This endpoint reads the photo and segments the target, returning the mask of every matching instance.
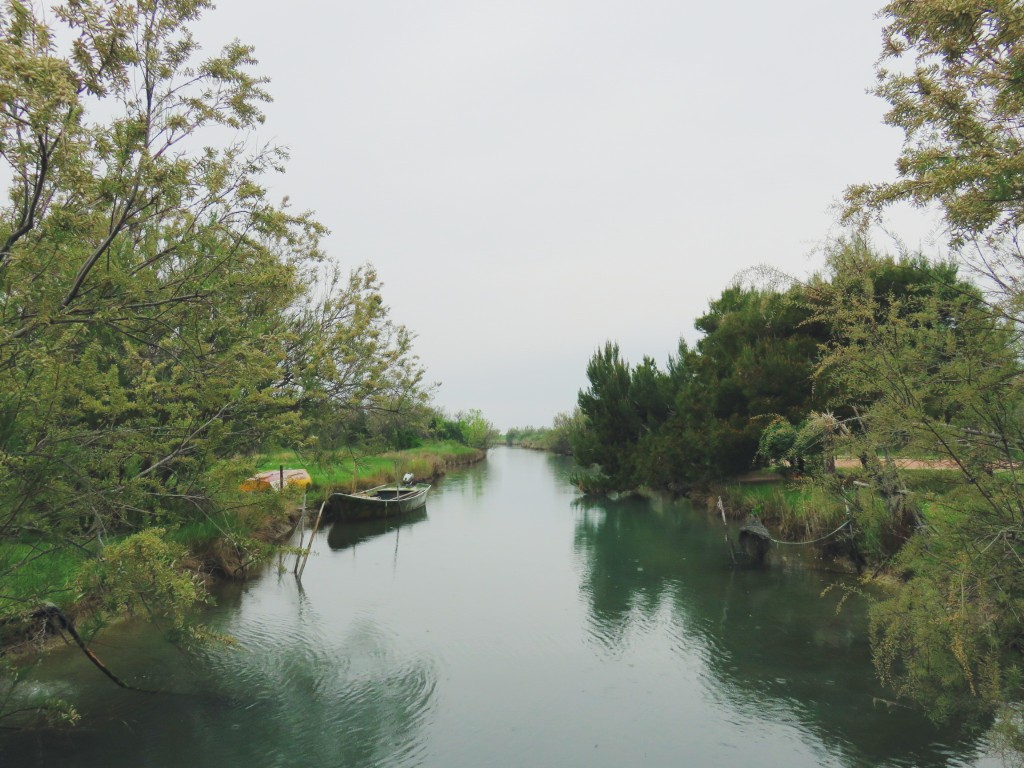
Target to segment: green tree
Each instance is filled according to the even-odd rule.
[[[493,445],[499,433],[492,423],[485,418],[479,409],[470,409],[458,412],[455,417],[461,436],[461,442],[471,447],[486,451]]]
[[[1017,476],[1023,448],[1020,328],[1024,303],[1024,261],[1018,239],[1024,216],[1024,9],[1014,0],[981,3],[974,0],[897,0],[884,6],[885,45],[878,69],[878,94],[891,104],[886,120],[904,131],[904,143],[894,182],[850,187],[848,216],[875,215],[897,201],[941,206],[954,254],[980,277],[986,295],[959,286],[960,300],[931,294],[903,303],[902,311],[887,310],[861,292],[843,306],[849,348],[831,358],[854,392],[874,398],[858,436],[870,448],[938,453],[958,468],[958,485],[943,498],[920,499],[924,523],[898,557],[908,578],[893,598],[874,607],[873,644],[880,673],[903,693],[920,701],[939,716],[963,709],[985,711],[1004,706],[1002,722],[1018,750],[1024,745],[1017,706],[1021,699],[1021,623],[1020,534],[1024,504]],[[890,467],[890,490],[902,490],[898,472]]]
[[[275,146],[246,150],[247,135],[264,119],[259,108],[269,99],[250,47],[236,42],[203,59],[189,28],[211,4],[206,0],[70,0],[55,10],[52,24],[31,6],[11,1],[0,8],[0,154],[8,175],[9,203],[0,210],[0,546],[15,539],[37,543],[35,552],[3,567],[0,577],[59,547],[85,547],[94,555],[110,537],[158,524],[175,525],[213,512],[223,491],[238,482],[217,463],[272,441],[297,440],[311,432],[307,420],[369,410],[400,409],[421,399],[421,370],[411,351],[411,334],[389,321],[375,273],[369,266],[317,283],[321,224],[270,199],[260,179],[280,169],[286,153]],[[18,609],[5,589],[0,616]]]
[[[820,368],[840,386],[853,413],[850,434],[840,437],[846,451],[861,456],[866,477],[889,515],[881,524],[875,555],[889,557],[906,579],[891,598],[874,603],[871,615],[876,664],[883,678],[900,693],[916,699],[938,717],[956,713],[982,714],[1020,695],[1021,660],[1019,649],[1024,581],[1020,574],[1024,495],[1016,478],[1024,446],[1024,399],[1017,334],[1014,325],[992,312],[977,288],[962,281],[949,282],[950,265],[930,265],[920,260],[901,263],[917,272],[919,280],[901,294],[878,294],[879,276],[895,264],[890,260],[869,259],[862,248],[849,248],[833,256],[831,282],[821,285],[824,313],[833,319],[836,337]],[[893,460],[897,454],[940,456],[958,469],[939,491],[914,491]],[[871,527],[853,496],[846,496],[862,531]]]
[[[644,416],[632,396],[634,373],[630,365],[621,358],[618,345],[607,341],[603,348],[595,352],[588,364],[586,374],[591,385],[578,393],[578,406],[587,423],[587,429],[576,435],[572,448],[577,460],[584,466],[597,464],[614,489],[629,489],[636,485],[634,450],[644,424]],[[649,397],[655,370],[653,363],[645,359],[643,371],[637,375]]]
[[[828,325],[817,320],[810,296],[800,285],[786,291],[754,290],[734,286],[727,288],[694,325],[704,334],[693,350],[681,342],[676,356],[672,357],[663,373],[650,357],[634,368],[619,358],[618,346],[608,343],[592,357],[587,370],[590,388],[579,393],[579,407],[586,424],[575,436],[572,448],[580,463],[600,465],[609,487],[621,490],[641,484],[676,489],[751,469],[757,453],[761,430],[773,416],[796,422],[825,399],[827,390],[811,381],[821,345],[828,340]]]
[[[70,51],[60,56],[53,31],[26,6],[10,2],[0,25],[0,72],[4,158],[10,173],[10,203],[0,214],[0,496],[0,532],[87,539],[191,509],[206,495],[201,481],[209,457],[253,446],[282,424],[274,419],[289,399],[274,388],[288,307],[301,296],[304,264],[316,256],[319,225],[269,202],[257,179],[280,163],[281,151],[268,149],[246,156],[239,142],[220,150],[195,146],[207,128],[250,130],[262,119],[263,80],[250,74],[251,50],[237,43],[201,62],[188,26],[208,4],[191,2],[71,3],[57,8],[56,17],[75,35]]]
[[[821,346],[828,338],[828,325],[816,320],[809,295],[799,285],[784,291],[747,289],[734,286],[727,288],[694,325],[704,334],[692,351],[681,345],[678,356],[670,361],[669,374],[675,405],[665,427],[650,444],[662,460],[647,462],[648,466],[660,465],[667,476],[675,476],[676,482],[707,480],[750,470],[757,456],[761,432],[774,417],[797,424],[809,410],[822,407],[827,391],[811,380]]]
[[[545,449],[553,453],[565,455],[571,455],[573,443],[586,428],[586,421],[581,411],[577,408],[571,413],[559,413],[553,418],[552,427],[542,438],[542,442]]]
[[[422,409],[429,397],[429,388],[423,384],[425,372],[412,350],[413,334],[403,326],[393,323],[382,295],[382,285],[373,266],[366,264],[345,275],[336,267],[328,268],[326,278],[318,282],[325,298],[311,303],[294,314],[288,329],[286,353],[276,387],[298,399],[306,425],[330,447],[382,437],[394,447],[420,428]]]
[[[876,210],[903,199],[919,205],[937,202],[942,208],[954,242],[961,245],[987,229],[1012,233],[1024,222],[1024,89],[1024,13],[1016,0],[985,2],[978,0],[896,0],[885,5],[880,14],[886,21],[883,52],[877,69],[878,85],[875,91],[891,105],[885,121],[903,130],[906,141],[897,163],[898,177],[894,182],[853,186],[847,192],[852,211]]]

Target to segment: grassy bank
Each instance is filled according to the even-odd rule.
[[[485,457],[484,452],[453,441],[427,443],[417,448],[374,455],[364,455],[344,450],[305,455],[291,450],[281,450],[261,455],[256,462],[259,471],[273,470],[283,466],[287,468],[304,468],[309,471],[315,492],[325,493],[334,490],[358,490],[393,481],[411,472],[417,480],[424,481],[435,479],[443,475],[450,467],[474,463]]]
[[[175,526],[164,525],[166,539],[185,548],[189,555],[180,564],[206,576],[243,577],[254,563],[261,561],[291,530],[302,494],[294,489],[282,495],[274,493],[244,493],[230,488],[218,501],[217,510]],[[99,542],[88,548],[71,547],[43,539],[0,542],[0,646],[24,639],[30,628],[25,616],[45,602],[53,603],[71,615],[81,615],[90,597],[82,594],[76,582],[83,567],[101,553]],[[306,467],[313,480],[313,498],[336,489],[364,488],[389,482],[409,471],[419,480],[434,480],[450,467],[473,463],[485,457],[484,452],[453,442],[434,442],[415,449],[365,456],[339,451],[307,457],[292,451],[277,451],[254,457],[259,469],[275,469],[283,464],[289,468]],[[113,535],[105,540],[106,545],[124,539]]]
[[[754,515],[771,530],[773,536],[783,541],[800,542],[812,541],[828,535],[850,518],[854,519],[853,536],[821,542],[819,550],[829,554],[854,556],[861,563],[879,562],[891,556],[904,543],[902,532],[894,530],[892,514],[862,471],[851,469],[840,470],[837,476],[841,481],[842,491],[827,489],[806,479],[794,479],[775,474],[762,472],[716,486],[703,495],[709,510],[717,509],[717,502],[720,497],[728,516],[738,521]],[[904,469],[903,474],[908,497],[931,526],[941,526],[957,507],[952,501],[963,484],[960,474],[955,471],[932,469]]]
[[[3,594],[0,600],[0,624],[44,602],[50,602],[63,608],[71,605],[77,597],[73,584],[80,568],[89,558],[88,552],[75,548],[64,548],[41,541],[24,541],[0,544],[0,581],[3,585]]]

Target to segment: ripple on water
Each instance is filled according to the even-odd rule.
[[[278,743],[304,744],[304,759],[342,765],[403,765],[415,761],[422,750],[422,728],[433,708],[438,676],[434,662],[423,654],[400,654],[392,630],[364,616],[339,638],[310,637],[309,626],[298,630],[287,628],[257,629],[244,633],[245,650],[240,653],[225,652],[220,658],[222,678],[240,691],[233,704],[243,719],[277,723],[289,733],[286,743],[266,738],[262,753],[270,764],[288,765],[289,754]]]

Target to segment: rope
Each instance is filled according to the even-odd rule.
[[[848,519],[840,526],[832,532],[814,540],[797,542],[782,541],[769,537],[770,541],[776,544],[791,545],[805,545],[817,543],[829,538],[837,533],[844,528],[852,523],[853,519]]]

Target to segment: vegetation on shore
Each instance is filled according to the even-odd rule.
[[[537,450],[541,450],[562,455],[570,455],[572,451],[571,434],[581,428],[581,414],[577,410],[570,414],[560,413],[555,416],[551,427],[535,427],[513,428],[508,430],[502,437],[505,444]]]
[[[0,209],[0,640],[46,630],[52,614],[39,610],[47,604],[88,613],[94,629],[121,611],[143,614],[186,637],[183,615],[205,593],[202,572],[213,566],[237,575],[269,552],[269,542],[286,529],[294,497],[240,492],[240,483],[260,465],[284,461],[273,447],[294,446],[296,458],[314,456],[313,474],[324,486],[352,480],[339,456],[359,456],[361,482],[392,473],[396,462],[419,476],[434,477],[446,462],[480,456],[494,437],[494,427],[476,410],[450,415],[430,405],[432,393],[409,330],[391,320],[380,279],[369,263],[343,271],[320,250],[325,229],[313,215],[272,199],[265,178],[283,170],[284,149],[250,142],[269,96],[250,47],[237,41],[206,57],[191,33],[210,0],[144,0],[126,4],[82,0],[53,8],[8,1],[0,10],[0,165],[5,175],[6,202]]]
[[[97,624],[122,611],[146,613],[141,602],[117,601],[107,605],[105,615],[98,615],[96,597],[113,591],[96,583],[101,562],[129,576],[134,572],[116,547],[135,546],[144,541],[149,558],[162,546],[170,547],[162,555],[168,560],[168,571],[197,584],[212,573],[238,578],[263,561],[272,550],[271,545],[290,530],[303,492],[293,488],[282,494],[267,492],[236,492],[222,499],[216,510],[200,520],[183,521],[168,528],[151,529],[112,537],[103,544],[46,551],[39,540],[0,543],[0,567],[22,562],[3,583],[11,595],[31,596],[35,606],[51,603],[72,615],[87,615]],[[435,441],[411,449],[355,457],[350,453],[336,452],[320,455],[313,461],[305,461],[294,451],[275,451],[252,458],[259,465],[305,466],[314,480],[310,492],[315,499],[338,489],[365,488],[394,480],[396,468],[400,475],[410,471],[419,479],[439,479],[449,468],[480,461],[485,452],[453,441]],[[0,647],[25,639],[26,625],[32,623],[18,599],[0,602]],[[138,599],[152,599],[145,587],[128,580]],[[184,607],[172,599],[165,607],[178,615]],[[162,545],[152,542],[152,531],[158,531]],[[186,602],[201,598],[201,591],[187,596]],[[353,470],[354,459],[359,465],[358,478]]]
[[[338,489],[363,489],[393,481],[408,472],[420,480],[434,479],[443,475],[449,467],[476,462],[485,456],[484,450],[451,440],[424,443],[415,448],[364,456],[349,450],[338,450],[304,456],[293,450],[276,451],[259,456],[256,463],[258,471],[272,470],[281,467],[304,467],[310,472],[313,495],[326,493]]]
[[[998,723],[1011,749],[1024,748],[1024,643],[1024,489],[1018,476],[1024,456],[1024,352],[1024,257],[1019,238],[1024,219],[1022,155],[1024,15],[1018,2],[892,0],[881,9],[886,25],[876,93],[890,104],[886,121],[905,132],[895,182],[850,186],[844,216],[852,230],[825,248],[826,268],[803,281],[764,270],[727,288],[695,325],[703,335],[693,349],[682,342],[663,370],[650,357],[631,366],[611,341],[596,352],[587,368],[588,386],[578,397],[584,427],[572,436],[573,453],[587,469],[579,481],[590,491],[622,490],[642,485],[684,492],[769,464],[804,478],[792,485],[743,487],[733,491],[739,502],[795,538],[815,538],[848,521],[840,539],[859,563],[897,575],[890,595],[872,600],[870,630],[877,672],[897,695],[918,703],[939,720],[953,715]],[[934,205],[944,215],[949,259],[937,262],[901,248],[894,257],[877,251],[864,233],[889,204]],[[937,457],[952,468],[939,472],[908,470],[897,457]],[[856,467],[836,469],[835,455],[856,456]]]

